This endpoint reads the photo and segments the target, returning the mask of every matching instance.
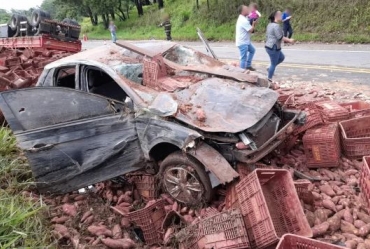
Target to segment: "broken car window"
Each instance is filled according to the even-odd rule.
[[[98,69],[92,68],[88,68],[86,71],[86,76],[88,87],[89,92],[92,93],[96,94],[109,98],[122,102],[124,102],[127,96],[127,95],[121,87],[106,73]]]
[[[54,81],[54,85],[58,87],[64,87],[68,88],[75,89],[75,81],[76,67],[74,66],[70,66],[72,67],[64,67],[57,70],[55,74]]]

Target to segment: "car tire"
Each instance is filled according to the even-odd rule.
[[[180,151],[171,154],[165,158],[160,167],[159,176],[161,180],[164,191],[177,201],[189,205],[197,205],[209,202],[213,196],[213,192],[211,183],[209,177],[201,163],[194,158]]]

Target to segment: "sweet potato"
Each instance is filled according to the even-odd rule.
[[[314,214],[315,214],[316,219],[320,220],[321,223],[327,220],[328,219],[328,215],[327,214],[324,210],[325,209],[317,209]]]
[[[335,196],[336,195],[334,191],[330,185],[328,184],[323,184],[325,185],[321,185],[319,188],[321,192],[331,197]]]
[[[77,215],[77,211],[76,206],[72,204],[66,204],[68,203],[64,204],[63,203],[62,209],[64,213],[72,217],[75,217]]]
[[[312,194],[315,200],[321,200],[322,198],[320,194],[316,192],[312,192]]]
[[[340,197],[338,196],[334,196],[336,197],[331,198],[331,201],[336,205],[337,205],[340,199]]]
[[[59,224],[56,224],[55,223],[53,232],[55,236],[59,239],[66,238],[70,238],[70,234],[67,227],[63,225]]]
[[[369,248],[370,249],[370,239],[365,239],[364,242],[368,249]]]
[[[185,221],[187,224],[191,224],[193,221],[194,220],[192,216],[188,215],[184,215],[183,217]]]
[[[305,211],[305,214],[308,222],[311,228],[312,226],[313,228],[315,221],[315,214],[313,212],[309,211]]]
[[[354,223],[353,223],[356,228],[360,228],[366,225],[366,223],[361,220],[355,220]]]
[[[173,205],[174,201],[173,200],[169,195],[165,194],[164,194],[159,195],[169,203],[167,204],[169,204]]]
[[[188,212],[188,208],[187,207],[183,207],[182,209],[181,207],[180,214],[182,214],[183,215],[187,213]]]
[[[342,220],[341,223],[341,228],[340,228],[343,233],[348,233],[357,235],[358,233],[358,229],[356,229],[356,227],[352,224],[346,221]]]
[[[121,220],[121,226],[124,228],[129,228],[130,226],[130,221],[127,217],[123,217]]]
[[[349,176],[354,175],[359,172],[357,171],[359,170],[354,169],[351,169],[347,170],[343,173],[347,176]]]
[[[173,227],[169,227],[166,231],[163,238],[163,242],[166,246],[168,244],[174,232],[174,228]]]
[[[362,212],[357,212],[357,215],[359,219],[368,224],[369,222],[370,224],[370,216]]]
[[[327,200],[323,200],[322,205],[323,203],[323,207],[333,211],[335,212],[337,211],[336,208],[335,204],[330,200],[326,199]]]
[[[329,231],[334,232],[335,232],[340,229],[341,225],[341,218],[339,216],[335,215],[331,217],[326,221],[329,223]]]
[[[335,175],[329,170],[325,169],[320,169],[319,172],[325,176],[327,176],[330,180],[334,180],[335,179]]]
[[[179,206],[177,202],[176,201],[173,203],[172,210],[174,211],[178,211]]]
[[[121,239],[122,237],[122,230],[120,226],[121,225],[116,224],[112,229],[112,233],[113,237],[111,238],[116,239]]]
[[[343,219],[348,222],[352,224],[353,224],[354,220],[353,221],[353,217],[349,209],[348,208],[346,209],[345,210],[343,214]]]
[[[352,240],[349,240],[345,242],[345,244],[346,248],[351,249],[356,249],[358,243],[356,241]]]
[[[80,221],[83,222],[90,216],[92,215],[92,211],[88,210],[90,211],[86,211],[82,216]]]
[[[62,216],[60,217],[54,217],[51,221],[51,223],[55,223],[60,224],[64,223],[71,218],[67,216]]]
[[[359,236],[363,237],[367,236],[370,232],[370,224],[365,224],[367,225],[362,226],[358,231]]]
[[[312,228],[313,236],[313,237],[317,237],[321,235],[323,235],[329,230],[329,226],[330,226],[329,222],[324,222],[319,225],[317,225]]]
[[[357,245],[357,249],[367,249],[367,245],[366,247],[365,243],[360,243]]]
[[[112,237],[112,231],[107,228],[106,226],[102,225],[92,225],[87,228],[87,229],[92,235],[99,236],[103,235],[105,236]]]
[[[101,239],[102,243],[108,247],[114,249],[132,249],[136,247],[136,246],[135,242],[130,239],[113,239],[107,238],[105,239]]]
[[[92,224],[94,220],[94,216],[92,215],[85,219],[84,223],[83,221],[83,224],[88,225]]]

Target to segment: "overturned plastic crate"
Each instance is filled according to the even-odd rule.
[[[343,249],[343,247],[323,242],[300,236],[299,236],[292,234],[285,234],[281,239],[279,243],[276,248],[277,249]]]
[[[345,121],[339,123],[341,131],[343,151],[346,156],[353,159],[359,159],[369,154],[370,150],[370,116],[366,116],[364,117],[358,118]]]
[[[348,110],[350,115],[350,118],[356,118],[364,116],[369,116],[370,114],[370,103],[363,101],[353,101],[355,102],[340,103],[340,105]]]
[[[319,125],[323,124],[323,122],[320,111],[319,110],[313,103],[308,103],[310,104],[307,104],[305,109],[304,111],[306,114],[306,120],[305,124],[301,126],[297,126],[293,133],[295,135],[297,135],[304,132],[309,129]]]
[[[136,175],[132,177],[132,181],[134,182],[136,188],[141,196],[146,200],[152,200],[158,197],[157,193],[156,180],[156,179],[154,175]]]
[[[204,219],[200,221],[203,238],[202,240],[205,246],[204,249],[246,249],[250,248],[249,240],[247,234],[244,222],[243,217],[239,209],[232,209],[234,210],[225,211],[213,216]]]
[[[312,168],[335,167],[339,166],[341,151],[340,140],[340,136],[338,127],[337,123],[332,123],[320,127],[308,130],[303,137],[303,144],[307,162],[306,160],[307,167]]]
[[[290,233],[308,237],[312,237],[312,232],[302,208],[295,188],[294,183],[289,171],[278,169],[274,170],[264,169],[257,169],[241,181],[236,188],[240,205],[241,211],[243,215],[248,235],[252,248],[256,247],[260,249],[266,248],[277,244],[280,238],[286,233]]]
[[[137,211],[131,212],[127,215],[131,223],[138,227],[142,230],[145,243],[150,245],[155,244],[160,244],[163,238],[162,223],[166,215],[165,209],[164,208],[165,204],[165,200],[159,200],[148,206]]]
[[[361,170],[360,178],[359,183],[361,191],[362,194],[366,202],[370,205],[370,167],[369,169],[370,161],[370,156],[367,156],[363,157],[363,164]]]
[[[316,105],[319,109],[321,113],[323,119],[325,123],[337,122],[349,119],[350,118],[349,111],[338,103],[334,101],[321,101],[323,102],[319,102],[315,103]]]

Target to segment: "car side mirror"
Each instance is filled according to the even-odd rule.
[[[134,111],[134,104],[131,98],[127,96],[124,102],[126,107],[130,109],[132,111]]]

